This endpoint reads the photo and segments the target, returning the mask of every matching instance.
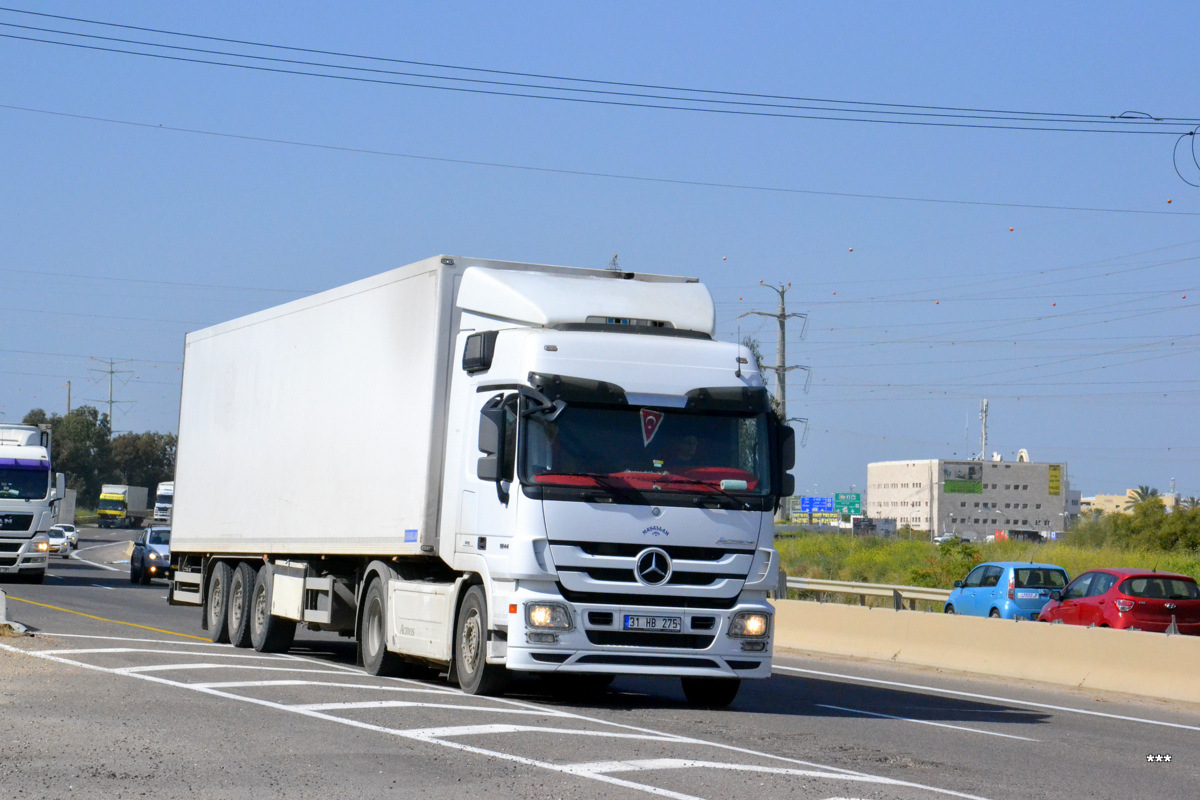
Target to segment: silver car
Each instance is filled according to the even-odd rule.
[[[64,558],[68,558],[71,551],[71,542],[67,533],[58,526],[53,526],[47,532],[49,543],[48,553],[52,555],[56,554]]]
[[[78,533],[75,525],[67,523],[60,523],[52,526],[52,528],[62,530],[70,541],[71,547],[73,549],[78,549]]]
[[[146,529],[135,541],[130,558],[130,583],[149,584],[152,579],[157,578],[170,579],[170,527],[157,526]]]

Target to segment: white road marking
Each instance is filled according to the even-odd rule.
[[[131,677],[178,689],[189,690],[228,700],[238,701],[361,729],[373,731],[554,772],[576,776],[677,800],[704,800],[698,797],[618,778],[603,772],[590,773],[573,766],[541,761],[513,754],[430,737],[431,729],[412,731],[390,728],[318,711],[304,710],[268,700],[242,696],[149,674],[136,667],[120,669],[102,667],[61,657],[48,650],[29,651],[0,642],[0,649],[94,671]],[[780,756],[633,726],[623,725],[575,714],[565,716],[599,724],[629,729],[652,735],[656,741],[699,745],[827,770],[831,780],[865,781],[881,785],[911,788],[966,800],[986,800],[979,796],[942,788],[820,765]],[[508,704],[538,709],[537,705],[508,700]],[[560,728],[531,728],[552,735],[558,733]],[[503,728],[526,726],[499,726]]]
[[[111,547],[112,543],[108,544],[100,545],[79,549],[71,554],[71,558],[85,564],[107,570],[119,572],[123,571],[118,568],[105,564],[87,560],[80,557],[79,553],[101,548],[104,547]],[[128,563],[126,561],[115,563]]]
[[[462,696],[461,692],[447,688],[395,686],[380,686],[376,685],[303,680],[266,680],[262,681],[237,681],[190,684],[194,686],[205,688],[248,688],[263,687],[316,686],[334,688],[349,688],[378,691],[421,693],[440,695],[452,695],[458,697]]]
[[[91,584],[92,587],[108,590],[115,590],[115,587],[108,586],[104,586],[99,584]]]
[[[969,727],[918,719],[896,716],[876,712],[831,705],[815,704],[821,708],[843,711],[869,716],[916,723],[1001,737],[1033,742],[1041,742],[1039,740],[1026,737],[983,730]]]
[[[297,667],[271,667],[258,665],[221,663],[215,662],[190,662],[184,663],[118,668],[111,670],[117,674],[133,675],[143,673],[184,670],[216,669],[237,670],[252,670],[274,672],[296,672],[300,673],[342,675],[338,671],[322,669],[312,669]]]
[[[549,732],[555,735],[571,735],[602,738],[658,741],[662,737],[649,734],[616,733],[603,731],[591,731],[575,729],[549,728],[542,726],[491,724],[471,725],[449,726],[436,728],[410,729],[399,731],[404,735],[423,740],[439,740],[449,737],[472,736],[504,733]]]
[[[883,784],[895,784],[891,779],[868,775],[852,776],[832,772],[718,762],[690,759],[670,759],[661,758],[628,761],[598,762],[570,765],[579,770],[580,774],[605,774],[614,772],[649,771],[701,768],[731,771],[744,771],[795,777],[809,777]]]
[[[1169,722],[1070,707],[942,688],[932,686],[877,679],[830,672],[778,665],[774,665],[774,670],[833,678],[841,680],[918,690],[931,693],[1045,709],[1174,728],[1196,731],[1200,731],[1200,726]]]
[[[381,701],[364,701],[333,703],[303,704],[289,706],[293,709],[309,711],[327,711],[392,708],[420,708],[475,711],[504,714],[550,716],[563,716],[562,712],[550,711],[537,711],[509,708],[499,708],[474,705],[448,704],[413,701]]]

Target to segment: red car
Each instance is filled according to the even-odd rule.
[[[1200,590],[1195,579],[1185,575],[1137,569],[1096,569],[1079,574],[1064,590],[1051,592],[1051,599],[1043,608],[1038,617],[1039,621],[1160,632],[1165,632],[1174,620],[1180,634],[1200,635]]]

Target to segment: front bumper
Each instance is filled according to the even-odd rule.
[[[773,618],[773,609],[767,602],[742,602],[729,609],[684,608],[644,605],[633,602],[618,604],[569,603],[560,596],[521,589],[511,596],[508,633],[505,664],[512,670],[536,672],[559,672],[741,678],[765,678],[771,675],[772,628],[769,624],[766,637],[738,638],[728,636],[730,622],[738,612],[757,612]],[[526,626],[525,605],[532,602],[552,602],[569,607],[574,629],[554,631]],[[681,617],[679,632],[624,631],[623,622],[627,615]],[[548,633],[554,633],[553,641],[534,641]]]
[[[45,571],[48,563],[49,550],[39,550],[39,545],[48,545],[48,540],[45,534],[38,534],[28,540],[8,540],[3,542],[4,548],[0,550],[0,574],[12,575]]]

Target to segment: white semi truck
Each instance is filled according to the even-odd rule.
[[[202,605],[203,623],[213,640],[272,652],[289,648],[298,623],[358,638],[361,662],[371,674],[397,674],[413,664],[440,668],[469,693],[497,693],[513,672],[569,674],[592,684],[623,674],[678,676],[690,701],[714,707],[731,703],[742,679],[771,675],[772,605],[779,574],[772,513],[793,488],[794,435],[774,414],[748,349],[714,340],[714,305],[709,291],[694,279],[439,256],[186,336],[173,522],[171,603]]]
[[[156,490],[153,517],[154,521],[159,522],[170,522],[173,502],[174,481],[158,483]]]
[[[148,489],[144,487],[110,484],[103,484],[101,490],[97,510],[99,527],[104,528],[119,527],[138,528],[151,513],[148,503]]]
[[[51,472],[51,435],[49,427],[7,423],[0,423],[0,575],[16,576],[39,583],[44,579],[48,558],[49,545],[46,531],[56,522],[57,505],[65,493],[64,475]]]

